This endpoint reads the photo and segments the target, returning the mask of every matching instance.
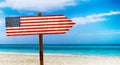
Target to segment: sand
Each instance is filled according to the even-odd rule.
[[[118,56],[93,56],[81,55],[77,56],[71,55],[44,55],[44,65],[120,65],[120,57]],[[0,65],[39,65],[39,55],[27,54],[22,54],[8,53],[0,53]]]

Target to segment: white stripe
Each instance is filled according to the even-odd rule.
[[[6,29],[16,29],[19,28],[17,29],[22,28],[37,28],[48,27],[52,27],[65,26],[73,26],[73,24],[68,24],[70,25],[54,25],[42,26],[31,26],[19,27],[6,27]]]
[[[69,22],[48,22],[44,23],[37,23],[25,24],[19,24],[22,25],[35,25],[44,24],[42,25],[47,24],[62,24],[71,23]]]
[[[22,29],[16,30],[8,30],[5,32],[17,32],[20,31],[18,32],[30,31],[39,31],[37,30],[41,31],[48,30],[48,31],[53,30],[61,30],[70,29],[68,28],[49,28],[45,29],[24,29],[20,30]]]
[[[44,18],[62,18],[66,16],[39,16],[37,17],[20,17],[21,21],[23,19],[31,19]]]
[[[29,32],[24,33],[26,32],[22,33],[7,33],[7,35],[14,35],[27,34],[35,34],[33,35],[38,34],[46,34],[59,33],[66,33],[68,31],[53,31],[49,32],[31,32],[27,33]]]
[[[68,20],[70,19],[50,19],[46,20],[24,20],[19,22],[38,22],[49,21],[57,21],[62,20],[60,21]]]

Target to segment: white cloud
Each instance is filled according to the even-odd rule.
[[[98,14],[92,15],[95,16],[100,17],[104,16],[108,16],[120,14],[120,11],[111,11],[107,13]]]
[[[72,6],[76,5],[76,0],[55,0],[57,1],[53,0],[6,0],[2,2],[0,2],[0,7],[5,8],[5,7],[9,7],[13,9],[22,10],[26,10],[39,11],[50,11],[60,9],[66,8],[64,7],[68,6]]]
[[[83,17],[75,17],[71,19],[78,24],[84,24],[97,22],[101,21],[105,21],[107,19],[103,16],[108,16],[120,14],[120,11],[111,11],[107,13],[94,14]]]
[[[92,23],[100,21],[103,21],[107,19],[103,18],[97,17],[92,16],[94,17],[90,16],[85,16],[87,17],[76,17],[71,19],[78,24],[81,24]]]

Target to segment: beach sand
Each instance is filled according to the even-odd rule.
[[[82,55],[78,56],[70,55],[44,55],[44,65],[120,65],[120,57],[118,56],[92,56]],[[16,54],[10,53],[12,54],[4,53],[0,53],[0,65],[39,65],[39,55],[22,54]]]

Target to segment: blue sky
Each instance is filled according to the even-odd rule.
[[[63,14],[76,23],[73,28],[69,30],[66,34],[44,35],[44,44],[118,44],[118,43],[120,44],[120,5],[120,1],[118,0],[56,0],[58,1],[52,0],[0,0],[0,44],[38,44],[38,35],[20,36],[11,36],[9,37],[5,35],[5,17],[12,16],[27,16],[36,15],[37,17],[38,12],[41,12],[43,16],[44,15],[59,14]]]

